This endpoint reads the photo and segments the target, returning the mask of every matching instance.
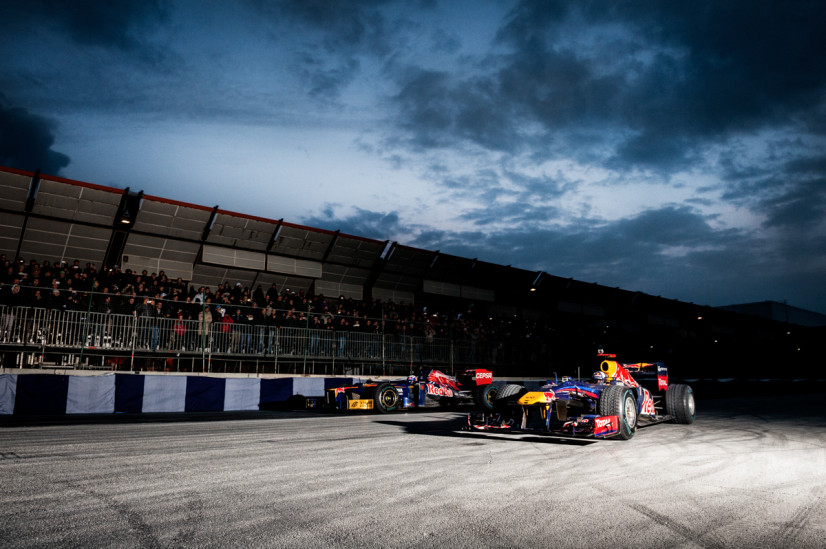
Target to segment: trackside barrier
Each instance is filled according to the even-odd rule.
[[[114,374],[86,376],[76,375],[0,374],[0,414],[31,415],[89,413],[105,414],[116,413],[189,412],[258,410],[262,406],[286,402],[297,394],[306,397],[323,397],[327,388],[353,383],[353,378],[225,378],[201,376]]]

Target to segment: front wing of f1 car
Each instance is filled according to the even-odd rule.
[[[613,436],[619,433],[619,416],[584,415],[579,417],[572,418],[556,426],[552,426],[551,418],[547,412],[547,408],[539,408],[539,421],[533,421],[529,424],[524,416],[522,421],[517,424],[517,420],[511,417],[504,417],[499,413],[472,413],[468,415],[468,430],[522,432],[528,431],[577,437],[585,437],[604,438]]]
[[[563,378],[562,382],[551,382],[536,390],[529,390],[519,384],[509,384],[501,387],[494,401],[494,410],[468,414],[466,429],[477,431],[528,432],[565,436],[630,439],[640,425],[667,422],[688,424],[694,422],[695,410],[693,391],[689,385],[669,384],[667,370],[662,363],[621,364],[613,360],[603,360],[592,381],[576,381]],[[649,382],[647,388],[630,374],[635,370],[640,380]],[[614,355],[600,355],[610,358]]]

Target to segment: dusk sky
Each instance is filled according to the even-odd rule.
[[[0,164],[227,210],[363,236],[710,306],[773,300],[826,314],[826,1],[613,1],[403,0],[398,1],[134,0],[5,0],[0,21]]]

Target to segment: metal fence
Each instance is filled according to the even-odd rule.
[[[236,361],[241,372],[241,361],[267,361],[277,365],[279,360],[303,365],[306,372],[306,363],[341,364],[342,371],[354,363],[379,365],[382,371],[387,371],[387,365],[431,365],[450,369],[455,362],[493,365],[490,352],[480,352],[475,342],[445,338],[391,334],[381,331],[369,332],[313,329],[309,328],[149,317],[70,310],[50,310],[38,308],[0,306],[0,345],[6,350],[20,350],[43,356],[49,353],[70,353],[76,363],[85,355],[99,357],[129,357],[129,370],[134,364],[135,357],[173,356],[178,360],[211,364],[215,361]],[[122,359],[115,364],[123,366]]]

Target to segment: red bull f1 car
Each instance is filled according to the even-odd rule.
[[[493,372],[482,369],[472,369],[464,371],[456,377],[432,369],[421,371],[420,376],[413,375],[404,380],[387,382],[383,381],[372,381],[334,388],[327,390],[326,399],[328,407],[340,410],[376,410],[383,413],[404,409],[423,407],[429,403],[446,406],[467,402],[475,403],[481,409],[492,410],[497,389],[493,382]]]
[[[505,384],[495,396],[493,409],[468,414],[467,429],[477,431],[528,432],[568,436],[603,438],[613,437],[625,440],[632,438],[640,425],[666,422],[689,424],[695,420],[695,404],[692,387],[682,384],[669,384],[667,368],[661,363],[619,364],[614,355],[601,354],[600,368],[589,381],[565,379],[560,382],[550,382],[536,390],[530,390],[519,384]]]

